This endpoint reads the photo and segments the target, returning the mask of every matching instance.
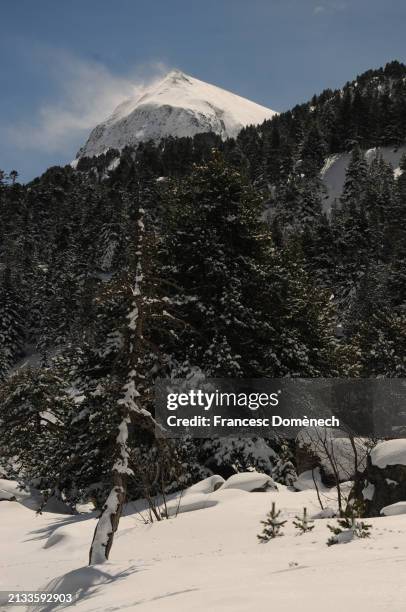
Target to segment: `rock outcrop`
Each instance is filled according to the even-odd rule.
[[[406,439],[396,439],[379,443],[372,451],[368,458],[366,470],[363,475],[360,492],[365,503],[366,512],[366,516],[379,516],[384,507],[406,500]]]

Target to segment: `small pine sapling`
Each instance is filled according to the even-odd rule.
[[[357,538],[369,538],[371,534],[370,535],[370,530],[372,526],[371,524],[368,524],[362,521],[356,521],[354,527],[354,533]]]
[[[304,507],[302,516],[295,516],[295,520],[293,522],[295,528],[299,530],[299,535],[303,535],[305,533],[312,531],[314,528],[314,521],[308,518],[307,509],[308,508]]]
[[[359,538],[361,539],[370,537],[370,528],[373,526],[362,521],[357,520],[357,516],[356,507],[349,506],[346,511],[345,515],[337,521],[338,525],[335,526],[327,525],[328,529],[334,534],[327,540],[327,545],[329,546],[340,543],[346,543],[355,538]]]
[[[260,541],[264,543],[270,541],[268,540],[284,535],[280,531],[283,526],[287,521],[285,520],[283,521],[279,520],[280,510],[276,511],[275,504],[273,501],[271,511],[267,515],[265,520],[260,523],[264,525],[262,533],[256,536]]]

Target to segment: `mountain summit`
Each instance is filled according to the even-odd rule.
[[[110,148],[121,149],[128,145],[133,146],[141,142],[151,140],[158,141],[166,136],[180,137],[193,136],[198,133],[207,132],[215,132],[223,138],[235,137],[244,126],[252,124],[259,124],[275,115],[275,111],[255,103],[232,93],[189,76],[177,70],[170,72],[160,81],[149,88],[140,96],[129,99],[120,104],[108,118],[93,129],[85,145],[79,150],[78,157],[100,155]]]

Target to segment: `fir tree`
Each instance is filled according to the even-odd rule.
[[[2,274],[0,272],[0,376],[0,380],[5,378],[7,372],[15,362],[18,357],[22,355],[24,340],[24,328],[23,321],[24,313],[22,300],[18,285],[20,284],[20,280],[18,276],[13,278],[10,268],[6,267]]]
[[[313,530],[314,528],[314,521],[308,518],[307,514],[307,510],[305,507],[303,510],[303,515],[301,516],[297,516],[295,517],[296,521],[293,521],[294,526],[298,529],[300,534],[302,535]]]
[[[72,460],[69,454],[70,442],[69,418],[75,406],[68,394],[68,384],[60,369],[43,367],[38,369],[24,369],[10,377],[0,388],[0,401],[2,408],[0,416],[0,429],[2,433],[2,445],[1,452],[3,461],[11,466],[8,476],[19,481],[22,486],[28,484],[35,485],[43,494],[45,499],[53,494],[60,495],[64,492],[69,493],[71,485],[67,466]]]
[[[172,214],[163,239],[163,271],[172,290],[172,298],[178,305],[179,318],[185,323],[181,338],[172,349],[180,362],[184,360],[203,369],[208,376],[272,376],[301,371],[303,375],[331,368],[333,349],[325,329],[321,327],[322,311],[328,308],[323,295],[313,289],[293,249],[283,256],[275,250],[268,230],[259,220],[261,202],[240,174],[226,165],[218,155],[205,166],[196,168],[191,177],[181,184],[173,186],[168,207]]]
[[[286,520],[282,521],[279,518],[281,510],[276,511],[275,502],[273,502],[272,507],[270,511],[267,515],[265,520],[260,523],[264,525],[261,535],[260,533],[257,536],[261,543],[265,543],[272,539],[284,535],[281,533],[281,529],[287,521]]]
[[[355,538],[359,538],[362,539],[370,537],[370,529],[372,526],[362,521],[357,520],[355,509],[349,506],[345,516],[337,520],[337,525],[327,525],[328,528],[333,535],[328,540],[326,545],[330,546],[341,543],[346,543]]]
[[[275,447],[277,460],[272,470],[272,476],[274,480],[287,486],[292,486],[297,479],[297,474],[294,462],[294,453],[287,440],[283,440]]]
[[[341,202],[345,210],[351,211],[355,209],[359,209],[367,176],[368,169],[364,154],[357,144],[352,150],[349,164],[346,171],[346,176],[341,197]]]
[[[385,308],[381,310],[377,309],[370,317],[362,323],[357,334],[353,338],[352,342],[358,351],[360,364],[360,372],[362,376],[383,376],[391,378],[402,377],[406,376],[406,318],[404,314],[393,312],[389,309]]]
[[[388,289],[393,305],[398,308],[406,306],[406,155],[403,155],[399,165],[401,173],[396,181],[394,197],[392,201],[391,206],[386,213],[384,230],[384,244],[389,262],[388,281]]]
[[[137,437],[141,434],[155,442],[158,448],[167,446],[164,440],[160,441],[155,438],[155,421],[152,415],[152,387],[158,375],[166,370],[167,358],[165,354],[155,342],[156,320],[171,320],[170,309],[170,300],[164,301],[161,297],[154,274],[154,237],[146,227],[147,220],[146,211],[139,205],[135,226],[132,259],[132,276],[129,289],[130,296],[129,307],[126,314],[126,325],[123,331],[123,350],[119,351],[113,372],[114,387],[108,380],[107,392],[110,396],[111,423],[116,423],[116,430],[109,442],[111,450],[110,460],[110,491],[104,504],[96,527],[89,555],[89,564],[101,563],[108,559],[114,536],[118,526],[126,498],[130,480],[134,475],[136,467],[131,465],[131,447]],[[105,392],[101,389],[93,396],[96,402],[92,412],[97,415],[104,411],[99,399]],[[166,465],[166,471],[170,470],[173,452],[159,452],[159,456]]]

